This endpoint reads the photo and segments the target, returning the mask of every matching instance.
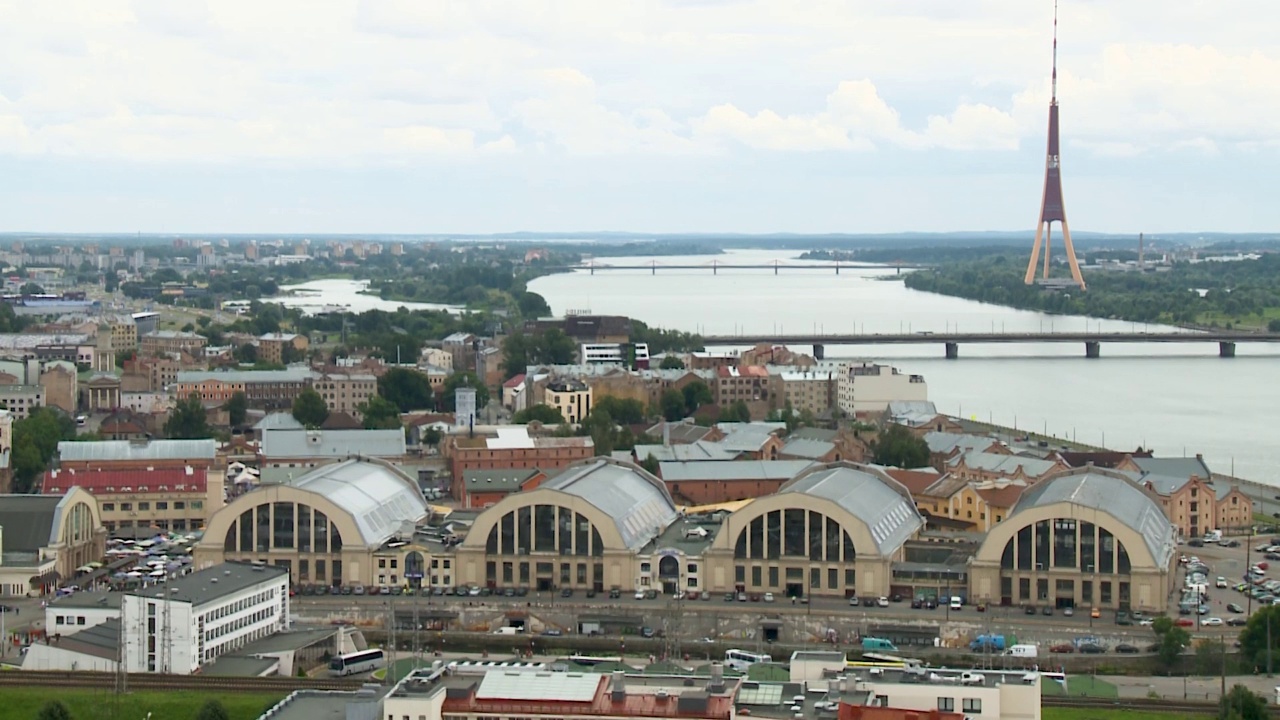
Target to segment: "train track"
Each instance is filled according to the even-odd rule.
[[[260,677],[229,677],[194,675],[165,675],[149,674],[129,674],[126,687],[131,690],[215,690],[225,692],[274,692],[287,693],[297,690],[357,690],[362,684],[360,680],[329,678]],[[28,686],[96,689],[116,687],[118,679],[115,673],[103,672],[15,671],[0,673],[0,686]]]
[[[1216,715],[1220,706],[1214,702],[1132,698],[1116,699],[1045,696],[1041,698],[1043,707],[1079,708],[1084,709],[1110,709],[1168,713]]]

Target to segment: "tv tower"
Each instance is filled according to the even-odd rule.
[[[1056,98],[1057,71],[1056,67],[1057,45],[1057,4],[1055,0],[1054,14],[1052,68],[1046,167],[1042,203],[1032,252],[1024,280],[1025,284],[1033,284],[1036,280],[1035,276],[1042,243],[1044,252],[1042,279],[1048,280],[1050,268],[1052,222],[1060,223],[1068,262],[1074,284],[1085,290],[1085,283],[1076,259],[1064,207],[1061,182],[1058,104]]]

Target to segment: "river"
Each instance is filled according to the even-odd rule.
[[[930,397],[943,412],[1125,450],[1143,446],[1167,457],[1203,453],[1212,470],[1280,486],[1280,452],[1272,436],[1280,416],[1280,384],[1276,380],[1280,347],[1241,344],[1234,359],[1218,358],[1216,344],[1161,345],[1104,343],[1100,360],[1085,360],[1083,347],[1074,344],[960,345],[960,359],[945,361],[941,345],[858,348],[827,346],[827,356],[880,360],[927,378]],[[800,264],[795,251],[735,250],[721,255],[601,259],[596,264],[635,265],[658,263],[658,271],[575,272],[537,278],[528,288],[542,295],[556,314],[574,311],[627,315],[651,325],[707,334],[759,333],[979,332],[1084,331],[1105,332],[1158,329],[1153,325],[1041,314],[907,289],[892,269],[870,268],[827,273],[818,271],[724,270],[713,276],[711,262],[770,263],[776,260]],[[706,264],[707,270],[662,270],[662,264]]]

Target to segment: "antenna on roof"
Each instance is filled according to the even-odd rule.
[[[1051,104],[1056,104],[1056,92],[1057,74],[1056,67],[1057,45],[1057,24],[1058,4],[1057,0],[1055,0],[1054,5],[1053,34],[1052,57],[1051,90]]]

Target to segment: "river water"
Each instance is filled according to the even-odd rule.
[[[826,347],[827,359],[845,357],[885,361],[926,378],[931,398],[943,412],[1124,450],[1145,446],[1164,456],[1203,454],[1213,470],[1280,486],[1275,429],[1280,422],[1280,347],[1241,344],[1234,359],[1218,358],[1216,343],[1176,345],[1103,343],[1101,360],[1085,360],[1083,347],[1075,344],[961,345],[959,360],[945,361],[941,344],[893,347]],[[574,311],[627,315],[656,326],[707,334],[776,333],[1010,332],[1059,331],[1116,332],[1159,328],[1153,325],[1047,315],[910,290],[897,279],[894,269],[870,268],[827,273],[822,271],[722,270],[712,275],[711,262],[770,263],[776,260],[798,264],[797,252],[737,249],[722,255],[604,259],[596,264],[638,265],[656,262],[659,270],[576,272],[538,278],[528,288],[542,295],[556,314]],[[662,264],[706,264],[706,270],[662,270]]]

